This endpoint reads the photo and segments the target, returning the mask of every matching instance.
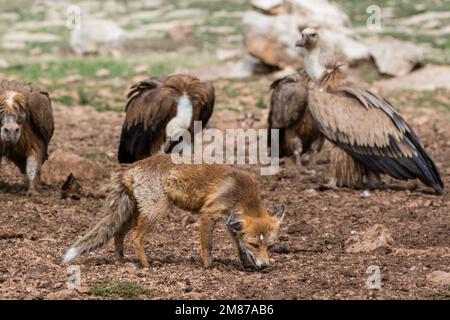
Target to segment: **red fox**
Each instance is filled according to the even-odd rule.
[[[284,215],[284,205],[270,214],[263,205],[257,184],[250,174],[237,170],[225,165],[216,165],[174,164],[169,155],[158,154],[135,163],[113,177],[111,191],[106,200],[107,215],[102,219],[83,237],[74,243],[65,255],[64,262],[69,262],[79,256],[101,247],[114,237],[115,255],[118,262],[123,262],[123,240],[128,231],[137,226],[132,238],[136,253],[144,268],[149,266],[142,243],[146,234],[158,220],[165,216],[173,205],[188,211],[200,212],[200,242],[201,256],[205,269],[212,265],[212,236],[216,223],[223,217],[242,264],[259,270],[269,265],[269,251],[277,239],[278,230]]]

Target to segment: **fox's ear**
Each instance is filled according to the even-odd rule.
[[[285,213],[286,205],[282,204],[284,205],[282,205],[271,212],[270,213],[271,215],[275,217],[281,222],[283,220]]]
[[[226,218],[226,220],[225,221],[228,228],[230,230],[234,232],[240,232],[243,228],[243,220],[239,217],[233,214],[229,214]]]

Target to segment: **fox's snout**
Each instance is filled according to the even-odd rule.
[[[261,247],[261,248],[251,248],[247,245],[241,241],[239,241],[239,255],[242,263],[245,267],[249,267],[253,268],[257,270],[261,270],[268,267],[270,264],[269,256],[266,248]]]

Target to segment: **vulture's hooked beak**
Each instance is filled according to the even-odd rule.
[[[304,47],[306,42],[306,38],[305,40],[306,37],[303,35],[302,34],[300,39],[296,41],[295,46],[298,47]]]

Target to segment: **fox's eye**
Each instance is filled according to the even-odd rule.
[[[272,244],[268,246],[268,250],[274,249],[273,248],[275,244]]]
[[[249,243],[249,246],[255,249],[259,247],[259,245],[255,243]]]

